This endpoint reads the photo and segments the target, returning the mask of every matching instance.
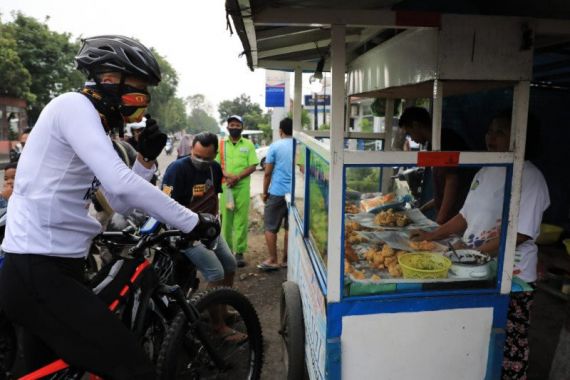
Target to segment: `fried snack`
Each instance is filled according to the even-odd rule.
[[[388,268],[388,270],[389,274],[393,277],[400,277],[402,276],[402,272],[400,267],[398,263],[391,265]]]
[[[345,246],[345,258],[350,262],[354,262],[359,260],[358,256],[354,250],[351,245],[347,244]]]
[[[347,221],[345,225],[345,236],[350,234],[355,231],[360,229],[360,224],[354,221]]]
[[[403,255],[407,253],[406,251],[397,251],[396,256],[398,258],[399,258]]]
[[[424,240],[425,241],[414,242],[410,242],[409,245],[413,250],[424,251],[431,251],[435,249],[437,245],[433,242]]]
[[[354,214],[356,214],[360,212],[360,210],[356,205],[347,203],[345,206],[345,213]]]
[[[384,260],[384,264],[386,267],[390,267],[392,264],[397,263],[397,257],[395,256],[389,256],[391,257],[386,257]]]
[[[382,211],[377,214],[374,219],[375,223],[382,226],[386,226],[395,227],[393,226],[403,227],[412,222],[404,213],[396,213],[393,209],[389,209],[386,211]]]
[[[357,233],[351,232],[347,239],[348,243],[352,244],[356,244],[361,243],[366,240],[365,238]]]
[[[384,244],[383,249],[382,247],[381,255],[385,257],[393,256],[395,253],[395,252],[388,244]]]
[[[382,255],[378,254],[375,254],[372,262],[373,266],[377,268],[381,266],[383,267],[384,265],[385,259]]]
[[[381,279],[381,277],[375,274],[373,274],[370,278],[371,280],[376,281],[380,281]]]
[[[351,273],[354,278],[358,280],[362,280],[365,279],[365,274],[362,272],[355,269],[352,273]]]
[[[344,269],[345,273],[352,273],[354,270],[354,268],[345,258],[344,263]]]
[[[370,248],[365,254],[364,256],[367,261],[372,262],[373,262],[374,257],[376,253],[376,250],[374,248]]]

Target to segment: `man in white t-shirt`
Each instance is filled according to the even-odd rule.
[[[500,246],[500,231],[503,212],[503,201],[506,179],[506,169],[497,167],[484,167],[475,176],[463,207],[458,214],[449,221],[432,232],[415,232],[416,238],[424,240],[440,240],[450,235],[463,233],[463,239],[466,245],[493,256],[498,254]],[[531,285],[537,280],[537,258],[538,250],[535,241],[539,234],[543,213],[550,204],[548,188],[542,173],[529,161],[524,161],[521,194],[513,274]],[[504,352],[502,380],[525,379],[528,365],[528,333],[533,295],[531,291],[511,293],[508,315],[507,331]],[[504,152],[509,150],[511,119],[511,111],[507,111],[494,118],[486,135],[487,150],[494,152]],[[529,116],[526,153],[533,151],[539,141],[534,135],[536,128],[533,118]]]
[[[135,207],[185,232],[195,231],[199,234],[206,226],[201,217],[172,200],[148,182],[154,171],[156,158],[165,145],[166,137],[154,122],[148,123],[139,140],[139,153],[131,171],[116,154],[108,134],[117,129],[121,134],[124,123],[141,120],[150,101],[147,87],[158,84],[161,79],[159,66],[150,50],[135,40],[120,36],[100,36],[85,39],[76,59],[77,65],[90,80],[80,92],[63,94],[52,100],[43,110],[28,139],[19,161],[14,190],[8,206],[8,220],[2,249],[6,254],[0,274],[0,306],[10,320],[24,328],[25,336],[23,341],[24,363],[28,370],[33,370],[59,357],[71,365],[109,379],[155,379],[155,370],[134,335],[83,282],[84,261],[93,236],[101,232],[101,225],[87,213],[93,195],[100,187],[114,210],[124,214]]]

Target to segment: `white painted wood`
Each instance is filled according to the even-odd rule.
[[[363,164],[376,165],[380,164],[389,165],[416,165],[418,158],[418,151],[409,152],[399,151],[384,152],[364,151],[345,151],[344,158],[345,164]],[[459,164],[508,164],[513,163],[514,157],[513,153],[505,152],[500,153],[484,152],[460,152]]]
[[[330,162],[331,154],[330,149],[330,145],[322,142],[310,136],[304,132],[296,131],[295,129],[294,133],[294,137],[298,139],[302,143],[315,152],[328,162]]]
[[[296,67],[301,67],[304,72],[311,73],[315,71],[315,62],[292,61],[264,59],[258,59],[257,67],[260,68],[270,69],[274,70],[291,71],[295,70]],[[328,71],[326,63],[324,71]]]
[[[348,132],[344,131],[344,137],[350,139],[385,139],[385,133],[365,132]],[[330,138],[330,131],[326,130],[318,130],[316,131],[312,130],[303,131],[308,135],[313,137],[326,138]]]
[[[344,187],[343,180],[344,137],[345,81],[346,60],[345,43],[345,35],[346,29],[344,25],[332,25],[331,30],[331,54],[332,68],[331,72],[332,82],[331,111],[331,154],[329,182],[328,219],[328,239],[327,274],[327,294],[328,302],[339,302],[342,289],[341,277],[341,257],[340,253],[342,248],[341,241],[344,231],[344,227],[341,222],[344,210],[342,196]]]
[[[257,52],[257,57],[260,59],[264,59],[275,56],[297,52],[301,51],[314,50],[318,46],[322,48],[327,46],[331,43],[331,39],[323,39],[321,40],[308,42],[295,45],[291,45],[279,48],[268,50],[261,50]],[[345,40],[347,43],[352,42],[356,42],[360,41],[360,35],[358,34],[346,36]]]
[[[249,0],[238,0],[239,5],[241,14],[241,18],[244,24],[245,29],[248,40],[251,50],[250,52],[252,61],[252,66],[256,67],[258,59],[257,52],[257,41],[253,19],[251,10],[252,6]]]
[[[421,312],[389,313],[344,317],[341,340],[342,358],[342,379],[378,380],[414,380],[418,379],[439,380],[481,380],[485,378],[493,315],[493,308],[471,308]]]
[[[510,293],[516,243],[516,237],[518,228],[518,220],[522,182],[522,175],[526,138],[530,84],[528,81],[522,81],[515,86],[513,97],[513,112],[511,129],[516,129],[514,152],[513,174],[509,215],[507,230],[507,236],[502,277],[501,290],[502,295]]]
[[[385,130],[385,137],[383,145],[383,151],[391,151],[392,149],[393,116],[394,114],[394,99],[386,99],[385,110],[384,126]],[[382,170],[382,192],[385,193],[389,192],[392,182],[393,169],[389,167],[383,167]]]
[[[396,23],[396,13],[392,11],[376,10],[350,9],[318,9],[296,8],[268,8],[259,11],[254,17],[255,25],[276,25],[299,26],[305,25],[314,26],[322,26],[335,24],[339,24],[365,26],[388,26],[393,27]]]
[[[302,69],[300,66],[296,66],[294,74],[294,87],[293,114],[293,129],[299,132],[302,128],[302,80]]]
[[[432,151],[440,151],[441,149],[442,110],[443,106],[443,83],[436,79],[433,83],[433,100],[432,123]]]

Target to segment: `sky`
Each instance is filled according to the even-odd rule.
[[[224,0],[176,0],[149,1],[113,0],[84,1],[58,0],[0,0],[0,11],[3,23],[12,20],[10,13],[18,10],[41,21],[49,17],[47,24],[51,30],[71,33],[73,37],[86,37],[104,34],[119,34],[138,38],[145,46],[153,47],[170,62],[179,75],[178,96],[184,97],[199,93],[204,94],[213,107],[214,112],[213,116],[217,118],[217,104],[221,101],[235,98],[244,93],[250,96],[253,102],[264,105],[265,69],[256,69],[254,73],[249,70],[245,56],[238,58],[243,49],[236,32],[231,36],[226,27]]]

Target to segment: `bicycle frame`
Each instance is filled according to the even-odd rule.
[[[169,296],[177,302],[192,327],[192,330],[203,345],[213,361],[218,368],[225,368],[224,360],[217,354],[200,329],[195,328],[200,318],[199,312],[191,303],[186,301],[184,294],[178,285],[167,285],[160,282],[155,272],[151,273],[156,282],[152,283],[149,292],[150,296],[142,300],[141,312],[137,314],[142,317],[136,318],[130,329],[136,333],[140,333],[143,326],[141,318],[145,315],[149,305],[149,300],[155,294]],[[66,379],[73,378],[81,378],[85,371],[72,368],[63,359],[59,359],[19,378],[21,380],[37,380],[52,375],[56,375],[55,379],[60,378],[59,372],[69,370],[63,375]],[[109,310],[114,313],[124,300],[137,289],[143,289],[140,280],[145,272],[152,269],[152,263],[145,257],[142,262],[138,264],[134,272],[127,282],[109,305]],[[142,256],[145,249],[149,248],[168,237],[182,235],[179,230],[170,230],[152,236],[150,233],[141,237],[133,248],[128,251],[131,257]],[[121,232],[104,232],[99,236],[111,238],[132,237],[132,235]],[[95,375],[91,375],[92,380],[101,379]]]

